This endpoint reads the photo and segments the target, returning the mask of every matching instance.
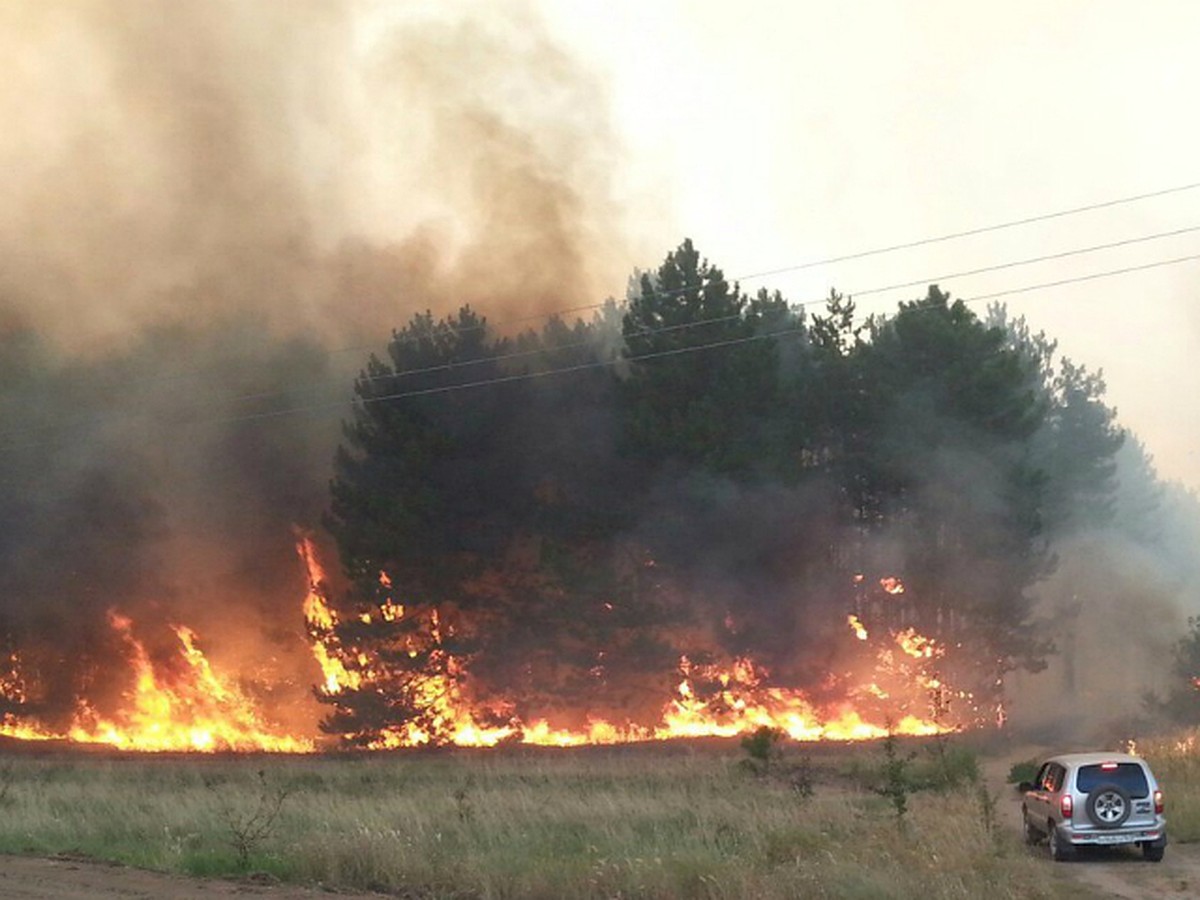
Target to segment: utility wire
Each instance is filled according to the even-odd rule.
[[[782,274],[826,266],[1013,228],[1195,190],[1200,187],[1199,181],[1142,193],[1034,215],[959,231],[812,260],[768,270],[750,273],[734,277],[730,283],[737,284]],[[607,305],[607,301],[560,308],[556,310],[458,329],[451,328],[451,333],[462,334],[493,327],[499,329],[568,314],[598,310]],[[195,375],[205,376],[206,370],[196,370],[133,382],[135,384],[186,379]],[[329,357],[350,353],[375,351],[375,346],[351,346],[325,351]],[[686,293],[697,288],[691,287],[670,291],[655,292],[662,298]],[[872,289],[871,293],[912,285],[897,285],[892,287]],[[400,339],[393,330],[393,340]],[[249,362],[248,367],[262,365]],[[869,292],[859,292],[858,297]]]
[[[745,280],[776,275],[910,249],[951,240],[1052,220],[1063,217],[1192,190],[1200,187],[1200,182],[1149,192],[1022,218],[898,244],[889,245],[844,255],[830,257],[744,276]]]
[[[948,280],[1004,270],[1122,247],[1200,231],[1200,224],[1187,227],[1054,253],[944,274],[857,291],[846,291],[844,295],[853,299],[905,288],[923,286]],[[377,381],[466,369],[474,366],[512,361],[545,354],[548,348],[538,348],[514,351],[484,358],[432,365],[376,375],[359,374],[355,382],[365,384]],[[290,390],[261,391],[216,399],[196,405],[193,409],[272,399],[299,392],[316,392],[330,387],[339,391],[346,383],[343,376],[318,380]],[[656,335],[713,325],[740,319],[740,313],[732,315],[651,328],[641,329],[639,335]],[[589,341],[575,341],[549,348],[549,352],[555,353],[587,348]],[[87,424],[90,420],[40,426],[41,430],[63,428]],[[790,304],[794,309],[822,305],[827,302],[826,298]],[[657,296],[671,296],[681,291],[671,291]],[[451,333],[462,333],[463,330],[450,329]],[[0,439],[8,436],[0,433]]]
[[[365,405],[379,402],[448,393],[454,391],[541,378],[593,369],[610,367],[623,363],[638,363],[673,356],[739,345],[804,332],[805,326],[738,338],[666,350],[609,360],[600,360],[536,372],[516,374],[449,385],[383,394],[367,398],[358,398],[355,402]],[[1197,254],[1040,283],[959,299],[964,303],[973,303],[1014,294],[1091,281],[1114,276],[1200,260]],[[220,424],[278,417],[298,412],[324,410],[345,406],[345,400],[334,403],[314,404],[266,412],[196,421],[188,424]]]
[[[904,288],[925,286],[951,279],[993,272],[1127,246],[1200,231],[1200,224],[1187,227],[1044,255],[1006,262],[978,268],[933,276],[859,291],[845,291],[846,298],[859,298]],[[509,361],[547,353],[546,347],[529,350],[517,351],[480,359],[422,367],[387,373],[378,376],[360,375],[357,380],[361,383],[427,374],[489,363]],[[643,328],[638,335],[654,335],[723,323],[741,318],[740,314],[724,316],[654,328]],[[216,402],[238,402],[284,396],[288,391],[274,391],[242,395]],[[588,341],[578,341],[555,346],[548,352],[560,352],[589,347]],[[790,304],[794,308],[804,308],[826,304],[828,297],[820,300],[806,301]],[[321,388],[328,380],[308,384],[305,389]],[[673,291],[655,295],[668,297],[683,291]]]
[[[640,363],[668,357],[707,351],[803,333],[806,329],[802,324],[796,327],[743,337],[606,360],[598,360],[534,372],[520,373],[449,385],[387,393],[375,396],[307,404],[256,413],[191,420],[180,424],[187,426],[215,425],[268,420],[296,414],[325,412],[344,408],[355,403],[363,405],[415,397],[436,395],[462,390],[543,378],[615,366],[624,363]],[[963,303],[974,303],[1006,296],[1090,281],[1200,260],[1200,253],[1002,290],[958,299]],[[21,444],[0,444],[0,452],[46,445],[45,440]]]
[[[1200,188],[1200,181],[1158,190],[1020,218],[895,244],[881,246],[845,254],[816,259],[782,267],[745,274],[726,280],[734,284],[845,262],[852,261],[1023,226],[1193,190]],[[600,309],[608,302],[578,306],[492,323],[493,327],[501,327],[549,318],[567,313]],[[697,285],[668,291],[655,291],[656,296],[669,297],[688,293],[698,289]],[[473,332],[490,326],[481,325],[449,330],[457,334]],[[891,289],[881,288],[875,292]],[[420,338],[407,338],[414,341]]]
[[[1200,224],[1169,231],[1045,255],[1018,260],[901,283],[854,292],[850,291],[844,292],[847,297],[863,297],[902,288],[919,287],[949,279],[965,277],[992,272],[1104,250],[1200,231]],[[796,304],[805,307],[811,303]]]

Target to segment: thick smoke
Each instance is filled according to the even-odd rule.
[[[293,549],[295,527],[314,528],[327,502],[329,467],[356,370],[412,313],[474,304],[500,322],[595,301],[612,281],[621,241],[609,231],[608,177],[614,152],[602,90],[551,41],[540,22],[520,5],[482,6],[459,19],[398,17],[368,4],[319,1],[282,4],[201,0],[96,3],[51,0],[0,9],[0,51],[8,63],[0,97],[0,162],[6,174],[0,217],[0,539],[0,633],[45,682],[39,695],[50,717],[68,715],[79,692],[101,705],[124,688],[109,661],[122,650],[105,622],[110,608],[128,613],[151,648],[170,643],[169,622],[194,626],[214,660],[264,684],[292,683],[276,703],[313,725],[299,607],[305,583]]]
[[[1187,618],[1200,615],[1200,565],[1194,552],[1200,537],[1200,498],[1180,485],[1158,481],[1152,458],[1131,434],[1117,456],[1117,484],[1113,521],[1085,526],[1056,545],[1057,570],[1036,589],[1041,634],[1053,641],[1056,649],[1045,672],[1014,677],[1010,686],[1013,699],[1013,724],[1030,735],[1062,744],[1112,744],[1151,732],[1162,725],[1161,704],[1173,694],[1191,689],[1173,669],[1176,644],[1185,633]]]

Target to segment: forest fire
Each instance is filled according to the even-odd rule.
[[[589,718],[585,728],[556,728],[544,718],[523,719],[511,713],[511,705],[474,709],[468,699],[470,675],[463,663],[443,647],[442,625],[435,610],[424,626],[401,634],[391,655],[426,658],[431,664],[409,681],[408,689],[424,709],[432,730],[410,722],[383,731],[365,744],[370,750],[439,743],[467,746],[493,746],[502,742],[563,746],[734,736],[770,726],[799,741],[831,740],[846,741],[880,738],[889,734],[930,735],[954,729],[949,723],[924,717],[945,688],[928,666],[942,655],[942,646],[911,629],[889,634],[883,646],[874,649],[870,680],[856,685],[851,672],[829,676],[828,691],[846,699],[816,703],[805,691],[769,684],[769,672],[745,657],[723,663],[693,664],[686,655],[679,659],[679,678],[673,695],[663,703],[658,724],[644,724]],[[298,550],[309,571],[310,590],[304,608],[315,657],[323,673],[321,692],[336,703],[340,694],[372,689],[385,692],[379,660],[355,647],[344,646],[335,632],[338,617],[323,596],[324,575],[309,541],[302,541]],[[405,608],[388,596],[372,611],[357,614],[365,625],[379,617],[393,623],[405,617]],[[858,641],[869,641],[869,631],[853,614],[848,622]],[[380,572],[379,584],[390,590],[392,579]],[[898,662],[895,648],[917,663]]]
[[[215,672],[190,629],[180,626],[172,628],[178,641],[175,655],[168,664],[154,662],[143,643],[134,636],[132,619],[110,611],[109,623],[125,648],[135,681],[117,714],[106,717],[81,698],[70,726],[64,731],[44,728],[8,714],[0,719],[0,735],[26,740],[67,740],[78,743],[107,745],[123,750],[150,752],[178,751],[199,752],[231,751],[238,752],[257,751],[287,753],[310,752],[313,748],[312,740],[280,734],[266,725],[252,701],[230,680]],[[9,675],[0,681],[0,689],[8,703],[19,705],[27,699],[27,690],[15,656],[10,660]]]
[[[368,740],[355,743],[332,727],[324,729],[342,743],[372,750],[442,744],[484,747],[511,742],[559,747],[743,735],[763,727],[777,729],[796,741],[877,739],[888,734],[927,735],[953,730],[953,725],[934,712],[947,692],[935,668],[945,647],[910,627],[900,630],[866,625],[856,614],[846,617],[855,663],[830,673],[817,691],[775,685],[768,670],[746,656],[699,663],[682,654],[673,691],[663,700],[656,722],[588,717],[584,726],[558,727],[547,717],[520,717],[513,701],[477,702],[468,662],[450,649],[453,631],[435,608],[415,614],[392,598],[392,579],[384,572],[377,577],[384,596],[372,609],[356,611],[351,624],[365,628],[381,622],[396,628],[396,642],[385,658],[342,641],[339,614],[325,596],[326,578],[311,541],[302,538],[297,546],[310,583],[301,608],[320,676],[316,694],[335,704],[349,695],[369,695],[384,704],[399,683],[415,716],[397,718]],[[136,635],[133,619],[110,610],[107,622],[122,649],[130,684],[115,712],[102,713],[90,700],[79,698],[68,727],[44,727],[34,715],[20,715],[35,694],[16,651],[0,662],[1,735],[22,740],[58,740],[147,752],[313,752],[318,742],[273,728],[256,702],[232,678],[218,672],[201,649],[193,629],[172,625],[175,642],[169,655],[152,654]],[[880,582],[887,593],[898,580]],[[406,670],[398,682],[396,667]]]

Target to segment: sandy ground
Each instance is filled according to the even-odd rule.
[[[330,893],[321,889],[216,879],[201,879],[151,872],[129,867],[76,859],[0,856],[0,897],[4,900],[136,900],[214,900],[233,897],[255,897],[271,900],[378,900],[385,895],[375,894]]]
[[[1169,843],[1161,863],[1147,863],[1138,848],[1099,848],[1083,852],[1072,862],[1056,863],[1051,860],[1045,843],[1031,848],[1030,852],[1058,876],[1080,888],[1080,897],[1097,898],[1124,898],[1128,900],[1153,900],[1157,898],[1200,897],[1200,844],[1183,844]],[[1004,827],[1021,833],[1020,794],[1005,780],[1013,762],[1037,756],[1027,750],[1007,758],[990,761],[984,767],[984,774],[992,788],[1000,797],[999,819]],[[1167,807],[1168,832],[1170,836],[1170,811]]]

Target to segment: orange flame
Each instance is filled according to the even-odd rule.
[[[795,740],[867,740],[892,734],[927,735],[951,730],[949,725],[916,714],[927,702],[921,692],[947,692],[938,674],[928,669],[946,648],[911,628],[898,632],[881,629],[875,641],[859,616],[847,615],[847,625],[874,653],[874,669],[859,683],[848,673],[832,673],[826,686],[847,699],[820,703],[804,691],[771,684],[768,670],[743,657],[720,664],[697,665],[682,656],[676,690],[664,703],[656,725],[589,719],[583,728],[559,728],[543,717],[522,720],[509,708],[479,709],[473,702],[468,664],[447,651],[442,638],[454,629],[435,609],[411,612],[392,598],[393,579],[382,570],[377,578],[385,597],[374,606],[356,614],[363,624],[394,623],[419,614],[419,638],[398,648],[430,662],[407,683],[424,725],[408,722],[389,728],[369,745],[373,750],[442,742],[460,746],[492,746],[504,742],[565,746],[747,734],[763,726],[779,729]],[[313,741],[278,733],[264,723],[253,702],[231,680],[214,670],[191,628],[173,627],[179,650],[171,666],[154,663],[128,618],[112,612],[109,623],[124,643],[135,678],[123,709],[107,718],[82,702],[67,734],[50,733],[7,713],[0,717],[0,734],[27,739],[67,739],[134,750],[262,750],[278,752],[310,752]],[[296,547],[307,572],[308,587],[302,608],[311,650],[320,671],[319,691],[329,697],[378,684],[385,665],[365,650],[341,643],[338,612],[326,601],[326,578],[311,541],[302,538]],[[23,705],[28,695],[17,653],[0,659],[0,698],[10,707]],[[895,577],[879,580],[887,593],[902,594],[905,586]]]
[[[917,633],[912,627],[895,634],[895,641],[905,653],[917,659],[928,659],[942,655],[943,649],[933,640]]]
[[[565,747],[570,746],[747,734],[763,726],[780,729],[794,740],[867,740],[890,734],[927,735],[949,730],[948,726],[917,716],[911,709],[925,702],[925,696],[910,698],[907,704],[875,683],[847,693],[889,702],[893,715],[878,712],[874,722],[848,701],[819,707],[803,691],[768,685],[768,673],[749,659],[737,658],[727,665],[694,666],[685,656],[680,661],[681,678],[672,697],[664,704],[658,725],[615,723],[593,717],[580,729],[556,728],[543,717],[524,721],[510,714],[500,725],[483,725],[483,716],[467,701],[469,674],[461,663],[441,648],[441,623],[435,610],[430,612],[426,638],[435,649],[428,655],[440,662],[437,670],[416,675],[409,683],[428,719],[438,731],[440,741],[460,746],[491,746],[505,741]],[[324,674],[323,691],[329,696],[363,687],[376,676],[367,655],[341,646],[334,631],[338,617],[321,596],[322,578],[310,546],[300,552],[309,568],[310,594],[304,605],[315,656]],[[435,737],[412,722],[386,730],[368,745],[372,750],[429,744]],[[919,693],[938,683],[933,676],[896,667],[888,649],[879,650],[878,676],[905,683]],[[933,659],[935,643],[911,630],[891,635],[895,643],[919,660]],[[406,611],[389,596],[373,609],[358,614],[363,622],[398,620]],[[847,621],[859,640],[868,641],[867,628],[852,614]]]
[[[142,643],[134,637],[132,620],[115,612],[109,612],[109,622],[127,648],[135,674],[134,687],[126,697],[126,707],[109,719],[82,702],[66,735],[53,732],[29,724],[0,726],[0,733],[25,739],[67,739],[82,743],[97,743],[134,751],[232,751],[311,752],[312,741],[276,733],[264,723],[254,705],[233,682],[217,674],[197,644],[195,633],[186,627],[173,627],[180,646],[178,671],[166,672],[156,667]]]

